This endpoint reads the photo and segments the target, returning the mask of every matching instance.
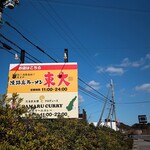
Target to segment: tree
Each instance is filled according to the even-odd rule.
[[[78,150],[117,150],[115,149],[124,150],[130,150],[133,145],[126,140],[124,135],[119,132],[115,132],[115,131],[105,127],[96,127],[92,124],[90,124],[84,120],[76,119],[67,119],[61,117],[57,119],[46,119],[36,118],[31,114],[25,117],[21,115],[29,111],[27,109],[23,108],[19,105],[22,100],[18,94],[14,93],[10,99],[5,95],[2,96],[0,102],[0,121],[1,119],[0,126],[0,149],[3,150],[30,150],[28,149],[37,150],[35,149],[41,150],[45,150],[49,149],[54,150],[71,150],[69,149]],[[11,102],[15,103],[15,108],[14,106]]]

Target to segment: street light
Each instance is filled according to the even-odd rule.
[[[15,53],[15,60],[18,60],[19,58],[17,53]]]
[[[15,6],[19,5],[19,0],[0,0],[0,23],[2,23],[2,18],[3,8],[7,8],[8,6],[9,9],[13,9]]]
[[[68,49],[64,49],[64,62],[67,63],[68,61]]]
[[[8,6],[9,9],[13,9],[15,6],[19,4],[19,0],[2,0],[3,4],[3,5],[6,9]]]

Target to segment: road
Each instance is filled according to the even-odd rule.
[[[133,136],[134,142],[132,150],[150,150],[150,135],[135,135]]]

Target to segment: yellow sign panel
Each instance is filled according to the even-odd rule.
[[[10,65],[8,85],[7,93],[9,97],[13,93],[18,93],[21,98],[23,98],[23,103],[22,101],[21,105],[28,108],[34,108],[34,112],[38,114],[43,118],[56,118],[60,115],[64,116],[66,118],[78,118],[78,80],[77,63],[41,63],[37,64],[12,64]]]
[[[78,88],[77,87],[77,64],[74,64],[67,63],[63,64],[31,64],[11,65],[10,67],[9,78],[8,87],[8,91],[6,92],[11,93],[15,92],[20,93],[38,93],[57,92],[77,92]]]

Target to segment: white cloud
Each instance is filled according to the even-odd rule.
[[[100,89],[100,83],[93,80],[91,81],[87,84],[93,88],[93,89],[98,90]],[[86,89],[89,90],[93,90],[91,88],[87,86]]]
[[[123,59],[120,65],[116,65],[116,66],[125,67],[130,67],[137,68],[141,67],[142,70],[147,69],[149,69],[150,67],[150,61],[149,63],[150,58],[150,54],[146,54],[143,58],[142,56],[139,60],[134,61],[130,61],[128,57],[127,59],[127,57]]]
[[[106,87],[109,88],[110,86],[110,84],[106,84]]]
[[[146,83],[139,86],[136,86],[135,89],[137,91],[150,92],[150,83]]]
[[[99,56],[99,53],[95,53],[94,56],[95,57]]]
[[[101,72],[105,73],[109,73],[111,75],[117,76],[120,75],[124,75],[122,74],[126,71],[124,69],[120,67],[116,67],[110,66],[106,68],[105,68],[98,66],[97,69],[98,74],[99,73],[103,73]]]
[[[108,73],[110,75],[116,76],[120,76],[124,74],[124,72],[128,70],[130,68],[140,68],[142,70],[149,69],[150,67],[150,54],[146,54],[145,56],[140,58],[139,60],[133,61],[132,61],[128,59],[130,58],[126,57],[122,60],[120,64],[114,64],[110,66],[106,67],[104,67],[98,66],[97,68],[97,72],[100,73]]]
[[[150,59],[150,54],[146,54],[145,58],[146,56],[146,59]]]
[[[140,66],[144,65],[145,61],[144,57],[143,59],[142,57],[140,60],[132,62],[131,65],[133,67],[140,67]]]
[[[108,67],[105,71],[111,74],[112,75],[122,75],[124,73],[124,69],[122,68],[115,67],[109,66],[111,67]]]
[[[79,104],[80,103],[84,102],[84,99],[82,95],[78,95],[79,100]]]
[[[150,68],[150,64],[144,66],[140,69],[144,70]]]
[[[122,61],[122,62],[119,66],[123,67],[127,67],[131,65],[130,64],[129,58],[124,58]]]
[[[145,58],[141,58],[140,60],[134,61],[130,61],[129,58],[127,58],[127,57],[123,59],[121,64],[117,66],[126,67],[133,67],[137,68],[141,66],[145,63]]]
[[[136,96],[135,92],[134,94],[130,94],[130,97],[135,97]]]
[[[97,68],[97,72],[100,73],[105,72],[105,69],[103,67],[99,66]]]
[[[142,65],[137,61],[133,62],[132,62],[131,66],[134,67],[140,67]]]

